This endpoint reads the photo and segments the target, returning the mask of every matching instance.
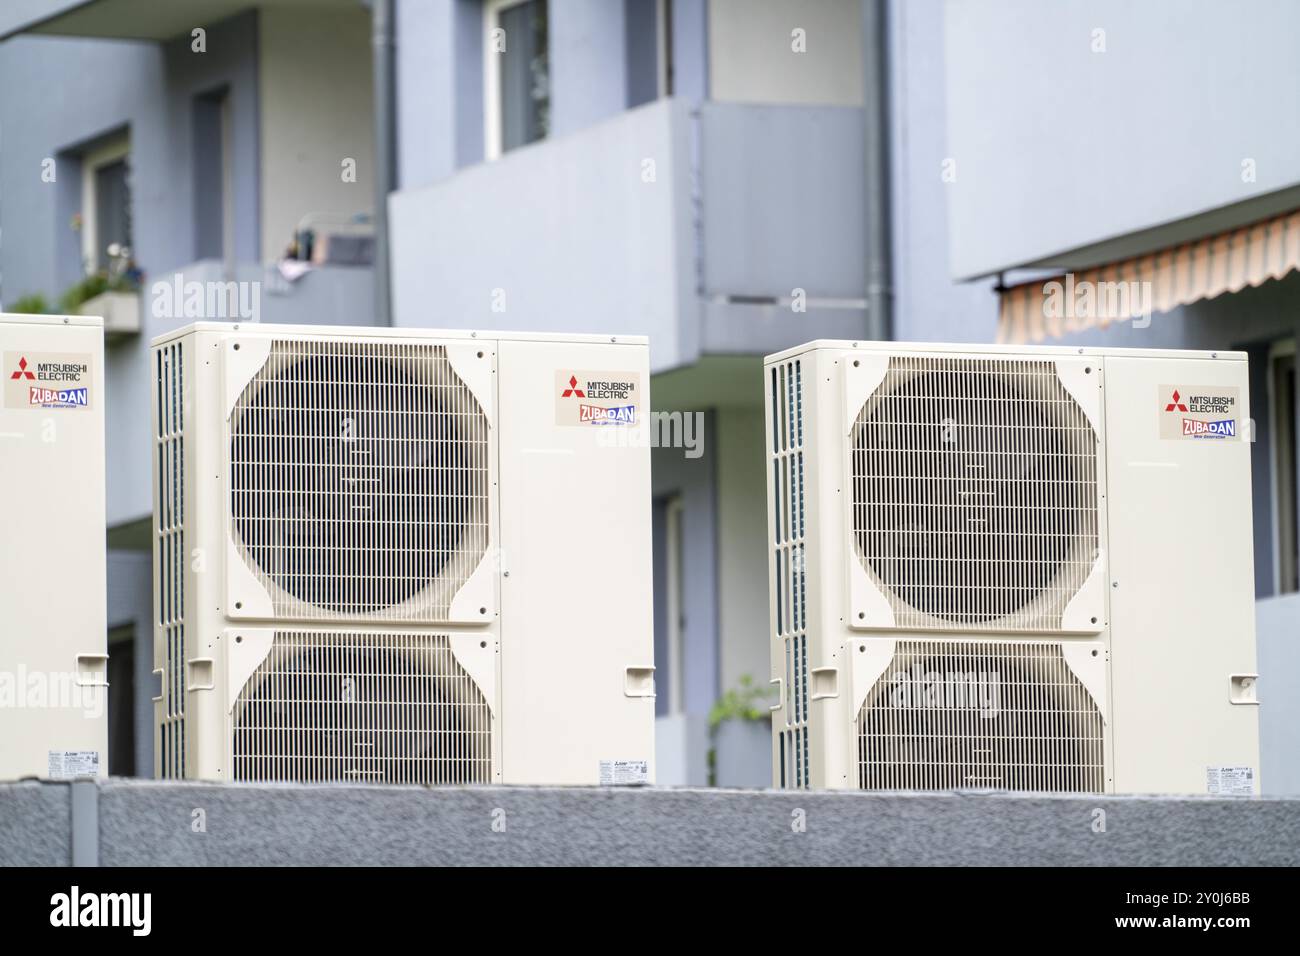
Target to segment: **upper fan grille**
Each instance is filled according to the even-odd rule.
[[[288,618],[372,618],[429,621],[447,620],[451,599],[479,563],[488,542],[489,432],[486,417],[470,390],[456,374],[442,345],[344,341],[275,341],[268,358],[237,400],[231,419],[231,514],[236,539],[249,565],[272,598],[275,615]]]
[[[275,635],[270,653],[242,689],[233,711],[233,780],[242,781],[346,782],[351,781],[421,784],[483,784],[491,781],[491,716],[487,700],[455,659],[446,636],[422,634],[368,634],[279,631]]]
[[[858,719],[858,785],[865,789],[910,789],[931,790],[977,788],[1048,792],[1102,792],[1105,788],[1104,722],[1095,700],[1067,665],[1059,644],[1031,642],[899,641],[891,664],[869,692]]]
[[[860,559],[893,606],[896,626],[1007,630],[1059,629],[1063,610],[1091,571],[1098,549],[1097,440],[1084,412],[1060,383],[1053,361],[918,357],[892,357],[884,380],[860,411],[851,433],[852,530]]]

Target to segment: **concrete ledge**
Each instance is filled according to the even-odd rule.
[[[1028,796],[979,793],[941,794],[828,793],[673,789],[505,788],[393,788],[366,786],[229,785],[112,780],[97,784],[100,865],[826,865],[1292,865],[1300,863],[1300,799]],[[21,783],[0,785],[0,862],[66,864],[70,858],[68,785]]]

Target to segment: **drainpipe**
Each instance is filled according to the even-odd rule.
[[[376,325],[392,326],[390,259],[390,242],[387,203],[388,196],[396,188],[396,117],[395,64],[395,0],[372,0],[372,45],[374,78],[375,194],[374,228],[375,232],[374,272]]]
[[[866,288],[866,337],[870,340],[889,340],[893,335],[892,238],[890,210],[889,150],[890,146],[887,8],[888,0],[862,0],[862,40],[864,87],[864,100]]]

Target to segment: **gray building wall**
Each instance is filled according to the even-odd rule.
[[[903,341],[959,342],[989,342],[995,338],[998,303],[992,280],[956,281],[948,244],[955,177],[966,172],[960,164],[952,165],[954,153],[948,142],[946,65],[944,46],[944,0],[894,0],[889,5],[891,111],[891,202],[893,234],[894,338]]]
[[[1206,0],[1063,0],[1051,3],[1029,0],[974,3],[948,0],[945,18],[949,149],[960,173],[951,191],[951,267],[957,276],[986,274],[1300,183],[1300,87],[1300,60],[1295,56],[1294,39],[1300,31],[1300,7],[1290,0],[1255,0],[1241,5]],[[1254,161],[1254,181],[1243,181],[1243,162]]]

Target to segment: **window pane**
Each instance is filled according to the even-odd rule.
[[[505,9],[500,13],[500,25],[505,32],[506,48],[500,58],[501,74],[501,97],[502,149],[507,150],[541,139],[547,134],[549,126],[549,74],[547,44],[547,12],[545,0],[529,0]]]
[[[100,167],[95,172],[95,194],[96,268],[106,270],[109,264],[107,249],[109,245],[116,242],[125,246],[131,246],[130,200],[127,161],[121,160]]]

